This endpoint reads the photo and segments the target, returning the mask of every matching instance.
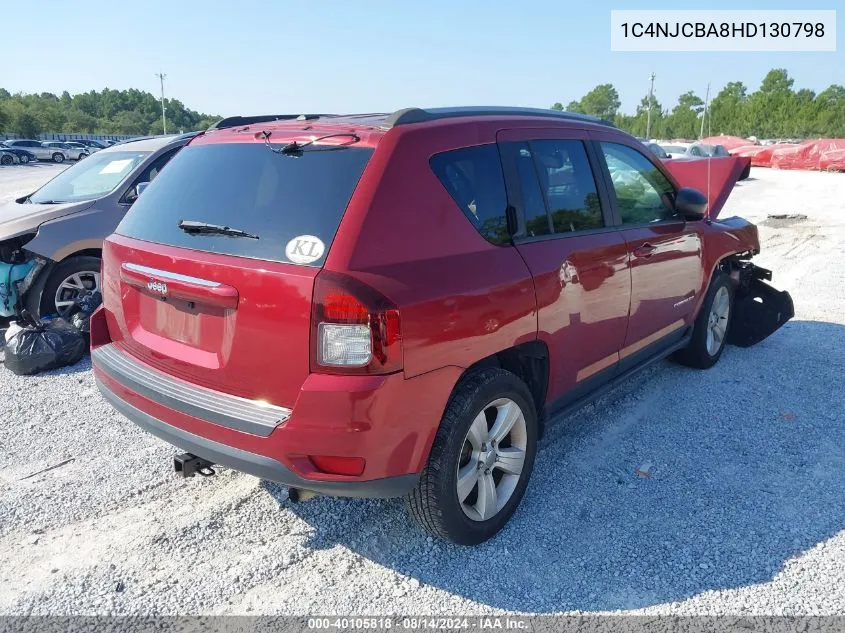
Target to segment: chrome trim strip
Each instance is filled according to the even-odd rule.
[[[207,287],[220,287],[220,283],[199,278],[184,275],[177,273],[152,268],[128,262],[123,264],[127,269],[143,274],[170,280],[184,282]]]
[[[113,343],[95,348],[92,352],[92,361],[97,368],[124,386],[157,403],[194,417],[235,430],[265,437],[291,416],[290,409],[228,394],[189,383],[156,370],[118,350]]]

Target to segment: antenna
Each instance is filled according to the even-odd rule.
[[[707,222],[709,223],[713,221],[710,217],[711,209],[711,175],[712,155],[708,154],[707,165],[708,170],[707,179],[707,198],[708,202],[707,211]],[[706,116],[708,110],[709,98],[710,82],[708,82],[705,100],[704,116]],[[712,119],[708,121],[708,137],[712,135]],[[703,137],[704,123],[704,118],[702,118],[701,133],[699,140]]]
[[[165,113],[164,90],[164,81],[167,76],[166,74],[160,72],[154,74],[160,79],[161,89],[161,98],[162,118],[163,134],[166,134],[166,122]]]

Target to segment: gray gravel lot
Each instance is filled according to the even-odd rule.
[[[212,479],[179,480],[170,471],[173,448],[135,428],[99,398],[87,360],[70,369],[24,379],[0,368],[0,614],[174,614],[191,613],[342,614],[614,611],[689,614],[845,614],[845,392],[841,385],[845,360],[845,175],[754,169],[751,179],[738,185],[724,210],[759,222],[764,251],[757,262],[775,270],[775,285],[793,293],[797,315],[785,328],[753,349],[728,348],[716,368],[702,373],[665,362],[642,373],[601,400],[549,426],[524,503],[504,531],[493,540],[472,550],[431,541],[407,518],[402,502],[319,499],[292,506],[282,488],[226,469]],[[51,166],[0,169],[0,202],[24,192],[56,171]],[[798,222],[768,221],[769,213],[804,213],[809,218]],[[650,463],[649,477],[637,477],[635,470]]]

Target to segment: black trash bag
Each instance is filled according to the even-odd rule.
[[[84,334],[87,340],[90,335],[90,316],[102,302],[102,294],[98,291],[86,294],[76,300],[67,313],[67,317],[71,324]]]
[[[24,325],[4,341],[5,364],[7,368],[17,375],[32,375],[40,372],[74,364],[82,359],[87,349],[85,338],[79,330],[63,319],[57,319],[44,322],[35,322],[30,319],[22,319]]]

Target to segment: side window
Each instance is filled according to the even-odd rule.
[[[140,174],[135,179],[122,197],[122,202],[127,202],[130,197],[134,198],[133,194],[136,187],[139,183],[147,182],[151,182],[158,174],[170,159],[179,151],[180,147],[166,152],[154,160],[142,170]]]
[[[506,220],[507,199],[498,148],[494,143],[440,153],[430,158],[430,167],[449,194],[482,236],[494,244],[507,244],[510,240]]]
[[[627,146],[615,143],[601,142],[601,147],[611,177],[617,203],[623,224],[645,224],[673,220],[677,219],[673,208],[675,191],[671,183],[645,155]]]
[[[594,178],[584,145],[580,140],[538,140],[530,143],[535,159],[540,181],[546,199],[554,233],[565,233],[602,228],[604,224],[601,208]]]
[[[533,155],[527,143],[520,143],[515,146],[515,155],[517,171],[519,180],[526,226],[526,232],[529,237],[534,237],[553,233],[550,218],[548,214],[546,204],[541,190]]]

